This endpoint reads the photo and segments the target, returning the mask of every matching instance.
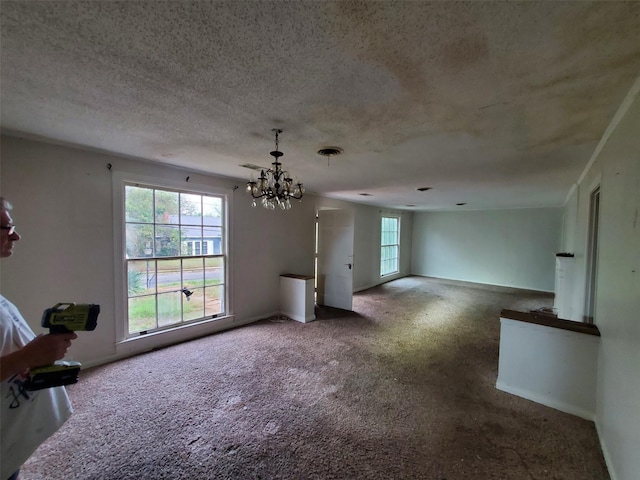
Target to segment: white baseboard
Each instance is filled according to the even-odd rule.
[[[513,285],[509,285],[497,283],[491,283],[468,280],[457,278],[445,277],[441,277],[430,275],[414,273],[409,274],[411,275],[420,276],[430,278],[474,284],[492,286],[532,291],[532,292],[555,293],[554,290],[550,290],[535,288],[524,286]]]
[[[611,480],[617,480],[617,476],[614,468],[610,453],[606,445],[603,440],[602,428],[599,423],[597,416],[595,420],[595,425],[599,441],[607,469]]]
[[[406,274],[398,274],[393,276],[381,278],[380,281],[363,286],[360,286],[354,289],[353,293],[355,293],[370,289],[398,279],[407,277],[413,274]]]
[[[157,349],[192,340],[228,330],[279,315],[279,312],[273,312],[249,318],[239,319],[232,315],[216,320],[209,320],[200,324],[186,325],[175,331],[169,330],[116,343],[116,353],[103,358],[82,362],[83,369],[90,368],[118,361]]]
[[[595,412],[591,412],[579,407],[548,397],[510,386],[498,380],[496,384],[496,388],[507,393],[515,395],[555,409],[567,413],[571,414],[590,421],[595,421]]]
[[[364,291],[377,286],[381,284],[378,283],[375,283],[371,284],[359,287],[355,289],[353,293],[356,293]]]

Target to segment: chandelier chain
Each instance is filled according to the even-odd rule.
[[[275,150],[278,151],[279,151],[279,134],[283,132],[282,131],[281,129],[273,129],[271,130],[275,132]]]

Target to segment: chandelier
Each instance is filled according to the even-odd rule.
[[[272,167],[267,170],[262,170],[259,178],[256,183],[252,178],[247,184],[247,192],[251,194],[252,198],[251,206],[256,208],[257,204],[256,199],[262,199],[260,203],[264,208],[273,210],[279,207],[283,210],[287,210],[291,208],[291,199],[301,199],[305,191],[302,183],[294,183],[288,172],[282,169],[282,164],[279,160],[284,154],[278,150],[278,137],[282,130],[280,129],[272,129],[275,133],[275,150],[269,153],[276,160],[272,163]]]

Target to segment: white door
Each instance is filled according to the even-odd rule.
[[[353,280],[353,256],[354,234],[354,222],[352,213],[344,210],[319,210],[318,215],[318,256],[317,279],[317,304],[348,310],[352,310]]]

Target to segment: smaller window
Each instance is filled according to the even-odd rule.
[[[381,220],[381,254],[380,277],[398,273],[399,269],[399,217],[383,216]]]

